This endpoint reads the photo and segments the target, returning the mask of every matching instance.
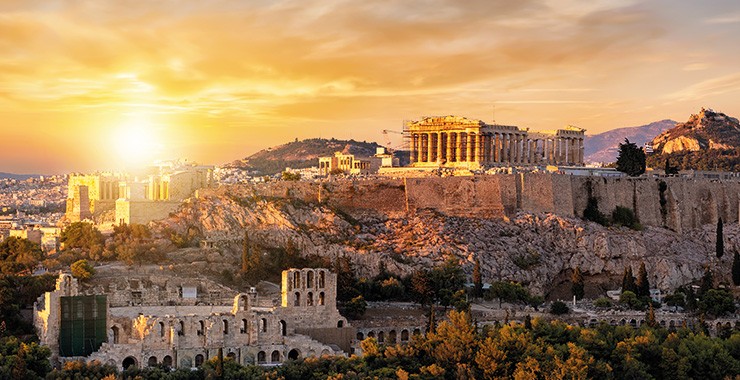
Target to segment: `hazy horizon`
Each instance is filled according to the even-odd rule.
[[[740,35],[740,5],[733,1],[679,2],[667,0],[641,1],[603,0],[585,3],[572,0],[476,1],[424,0],[404,2],[298,1],[163,1],[159,2],[37,1],[6,0],[0,4],[0,116],[4,146],[0,153],[0,171],[16,173],[60,173],[125,168],[156,159],[186,158],[207,164],[221,164],[249,155],[261,149],[299,139],[325,137],[385,142],[382,129],[401,130],[403,121],[429,115],[457,115],[539,130],[577,125],[591,134],[668,119],[682,122],[705,106],[735,117],[740,116],[740,72],[735,38]]]

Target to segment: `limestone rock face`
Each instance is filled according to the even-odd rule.
[[[318,255],[329,258],[347,255],[358,275],[375,275],[382,261],[389,271],[402,275],[443,262],[449,254],[457,257],[468,274],[472,273],[474,258],[480,259],[484,281],[513,280],[528,284],[532,290],[547,294],[555,287],[565,283],[571,270],[578,265],[588,278],[598,277],[602,279],[604,290],[618,288],[624,267],[631,266],[635,273],[641,262],[645,262],[652,285],[668,290],[700,278],[707,263],[714,269],[716,279],[728,283],[733,250],[740,249],[740,230],[737,223],[725,224],[725,256],[719,261],[714,255],[714,226],[710,224],[679,233],[663,228],[650,226],[639,232],[621,228],[607,228],[578,219],[566,218],[546,213],[518,213],[510,219],[490,219],[478,217],[447,216],[435,211],[420,211],[403,215],[369,214],[352,216],[339,209],[322,204],[287,198],[250,197],[242,188],[228,187],[189,201],[173,216],[156,224],[155,229],[167,229],[183,234],[195,229],[203,239],[213,242],[216,248],[202,251],[203,259],[212,270],[233,269],[239,261],[243,236],[246,230],[251,239],[266,247],[284,247],[291,244],[305,255]]]
[[[740,124],[737,119],[712,110],[703,108],[698,114],[692,114],[687,122],[681,123],[655,137],[652,142],[653,148],[657,153],[669,153],[681,151],[695,151],[711,149],[728,149],[740,147]]]

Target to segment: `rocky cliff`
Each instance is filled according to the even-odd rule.
[[[700,277],[706,264],[715,269],[715,278],[728,283],[732,253],[718,260],[714,257],[714,228],[711,224],[677,233],[665,228],[650,226],[639,232],[621,228],[607,228],[577,219],[541,212],[515,212],[508,218],[450,215],[431,208],[422,208],[408,212],[357,212],[357,208],[339,206],[300,197],[300,191],[278,197],[260,195],[255,187],[231,186],[201,193],[199,197],[191,199],[172,217],[158,223],[157,228],[167,228],[183,233],[195,229],[204,240],[212,242],[216,248],[193,254],[192,249],[173,259],[197,270],[233,270],[239,263],[241,240],[247,230],[251,238],[266,247],[285,247],[290,244],[306,255],[313,254],[331,258],[343,255],[349,256],[358,274],[375,274],[382,261],[391,272],[402,274],[443,261],[447,255],[454,255],[462,262],[467,273],[472,272],[472,264],[476,256],[481,262],[485,281],[508,280],[522,281],[538,292],[559,296],[558,288],[567,288],[569,272],[579,265],[589,279],[589,294],[596,295],[617,287],[624,267],[632,265],[634,272],[643,260],[650,274],[651,283],[665,289],[671,289]],[[726,252],[737,251],[740,234],[737,223],[725,224]],[[334,189],[333,199],[340,199],[339,190]],[[352,192],[364,191],[355,186]]]

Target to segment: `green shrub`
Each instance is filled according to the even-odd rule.
[[[550,313],[556,315],[561,315],[566,314],[570,311],[568,307],[564,302],[560,301],[556,301],[554,302],[553,302],[550,308]]]

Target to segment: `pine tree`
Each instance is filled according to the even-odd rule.
[[[571,285],[572,293],[577,300],[581,300],[585,296],[584,283],[584,278],[581,271],[579,266],[577,266],[574,271],[571,278]]]
[[[732,279],[735,286],[740,286],[740,253],[737,252],[739,251],[735,251],[733,256],[732,273]]]
[[[474,295],[476,298],[482,296],[483,285],[482,280],[482,276],[480,262],[476,257],[472,277],[473,277],[474,289]]]
[[[636,293],[636,288],[635,279],[631,267],[627,266],[624,271],[622,282],[622,292],[629,291]]]
[[[630,176],[639,176],[645,172],[646,168],[646,155],[642,148],[638,147],[635,143],[631,143],[627,138],[625,142],[619,144],[619,154],[616,163],[616,169],[629,175]]]
[[[721,216],[718,220],[716,230],[716,256],[718,259],[722,257],[724,253],[723,227],[723,222]]]
[[[650,296],[650,286],[646,269],[644,262],[642,262],[639,268],[638,272],[638,276],[635,284],[636,286],[636,295],[639,297],[645,297]]]
[[[653,328],[658,326],[658,324],[656,320],[654,309],[652,303],[651,304],[650,302],[648,311],[646,317],[646,323],[647,323],[649,327],[653,327]]]

